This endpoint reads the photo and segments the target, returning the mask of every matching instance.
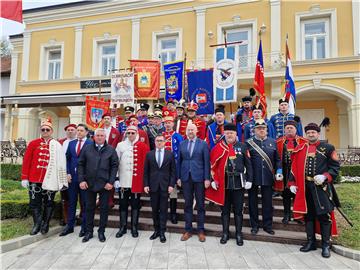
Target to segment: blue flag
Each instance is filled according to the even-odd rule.
[[[213,87],[213,70],[201,70],[199,71],[191,71],[187,72],[187,73],[189,100],[197,103],[199,107],[196,114],[214,114]]]
[[[170,99],[179,101],[182,97],[183,83],[184,61],[176,61],[178,62],[165,63],[164,65],[165,87],[166,91],[165,100],[167,101]]]

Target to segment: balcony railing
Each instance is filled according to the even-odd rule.
[[[285,66],[285,58],[283,54],[279,53],[263,53],[263,59],[264,67],[265,71],[278,71]],[[238,60],[238,67],[239,73],[253,73],[255,70],[257,58],[257,53],[249,54],[244,56],[240,56]],[[204,58],[206,59],[190,60],[188,66],[190,65],[191,69],[212,68],[214,65],[214,58]]]

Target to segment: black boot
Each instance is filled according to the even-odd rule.
[[[316,241],[314,227],[314,221],[306,221],[305,228],[306,226],[307,242],[307,243],[300,248],[300,251],[303,252],[308,252],[312,250],[316,250]]]
[[[42,218],[41,213],[41,208],[36,208],[34,209],[33,210],[33,220],[34,224],[32,229],[30,233],[30,235],[35,235],[40,231],[41,227]]]
[[[137,238],[138,236],[138,224],[139,214],[139,210],[137,209],[132,209],[131,212],[131,231],[132,237]]]
[[[286,194],[291,191],[287,190],[284,190],[283,193],[283,200],[284,212],[284,216],[282,220],[283,225],[284,224],[288,224],[290,220],[291,216],[290,217],[291,205],[291,198],[289,194]]]
[[[331,226],[331,222],[327,222],[329,223],[320,223],[321,232],[322,242],[322,254],[321,252],[322,257],[327,258],[331,257],[330,256],[330,244]]]
[[[116,235],[116,238],[120,238],[121,237],[125,234],[127,233],[127,224],[128,212],[127,210],[125,211],[120,211],[120,228]]]
[[[43,222],[41,228],[41,234],[46,234],[49,230],[49,226],[50,220],[52,216],[54,208],[53,206],[46,206],[44,210],[44,217]]]
[[[242,215],[234,215],[235,224],[236,234],[236,242],[238,246],[243,246],[243,242],[242,229]]]
[[[221,245],[222,244],[226,244],[229,239],[229,232],[230,218],[230,214],[221,214],[222,225],[223,229],[222,236],[220,240]]]
[[[176,209],[177,211],[177,199],[175,198],[171,199],[170,200],[170,219],[172,224],[176,224],[178,223],[177,218]]]

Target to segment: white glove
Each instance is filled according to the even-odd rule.
[[[322,185],[323,183],[327,178],[325,175],[318,175],[314,176],[314,181],[316,185]]]
[[[215,181],[212,181],[211,183],[211,187],[215,190],[217,190],[218,189]]]
[[[290,186],[290,191],[294,194],[298,193],[297,192],[297,187],[295,186]]]
[[[245,185],[245,189],[247,190],[251,189],[252,186],[252,182],[246,182]]]
[[[283,174],[277,173],[275,176],[275,180],[278,181],[282,181],[283,179]]]
[[[114,182],[114,187],[115,189],[120,188],[120,181],[118,180]]]
[[[29,186],[29,181],[27,180],[22,180],[21,182],[21,186],[24,188],[28,188]]]

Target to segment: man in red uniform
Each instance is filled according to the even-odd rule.
[[[177,115],[175,118],[175,130],[178,134],[179,133],[181,122],[181,120],[187,120],[187,116],[185,113],[185,106],[186,104],[184,100],[182,99],[176,103],[176,111]],[[187,130],[186,129],[186,124],[184,128],[183,126],[181,129]],[[184,124],[188,122],[184,121]]]
[[[40,127],[41,137],[30,142],[26,150],[23,161],[21,178],[22,180],[21,185],[25,188],[29,188],[30,208],[33,213],[33,217],[34,225],[29,235],[35,235],[41,230],[41,234],[46,234],[49,229],[49,224],[54,208],[54,199],[56,191],[64,189],[68,187],[66,171],[66,159],[60,143],[52,138],[53,130],[50,118],[43,121],[42,122]]]
[[[185,139],[186,137],[186,129],[188,124],[191,123],[195,124],[197,128],[197,138],[202,139],[200,140],[205,140],[206,134],[206,123],[196,116],[196,111],[198,110],[198,106],[195,102],[191,101],[191,102],[187,104],[187,113],[188,119],[181,120],[180,125],[179,132]]]
[[[112,123],[112,118],[110,114],[111,113],[106,113],[102,116],[103,122],[103,129],[105,130],[106,134],[106,140],[108,144],[114,148],[116,148],[117,145],[120,141],[120,134],[118,130],[111,125]]]
[[[290,191],[287,185],[291,171],[291,165],[292,161],[291,158],[291,154],[296,146],[307,142],[307,140],[300,136],[296,135],[297,129],[297,122],[293,120],[289,120],[284,123],[285,136],[278,138],[276,141],[279,156],[282,162],[283,175],[284,177],[282,181],[274,181],[274,190],[278,192],[282,192],[284,211],[284,217],[282,221],[283,224],[288,224],[291,218],[291,200],[295,197]]]

